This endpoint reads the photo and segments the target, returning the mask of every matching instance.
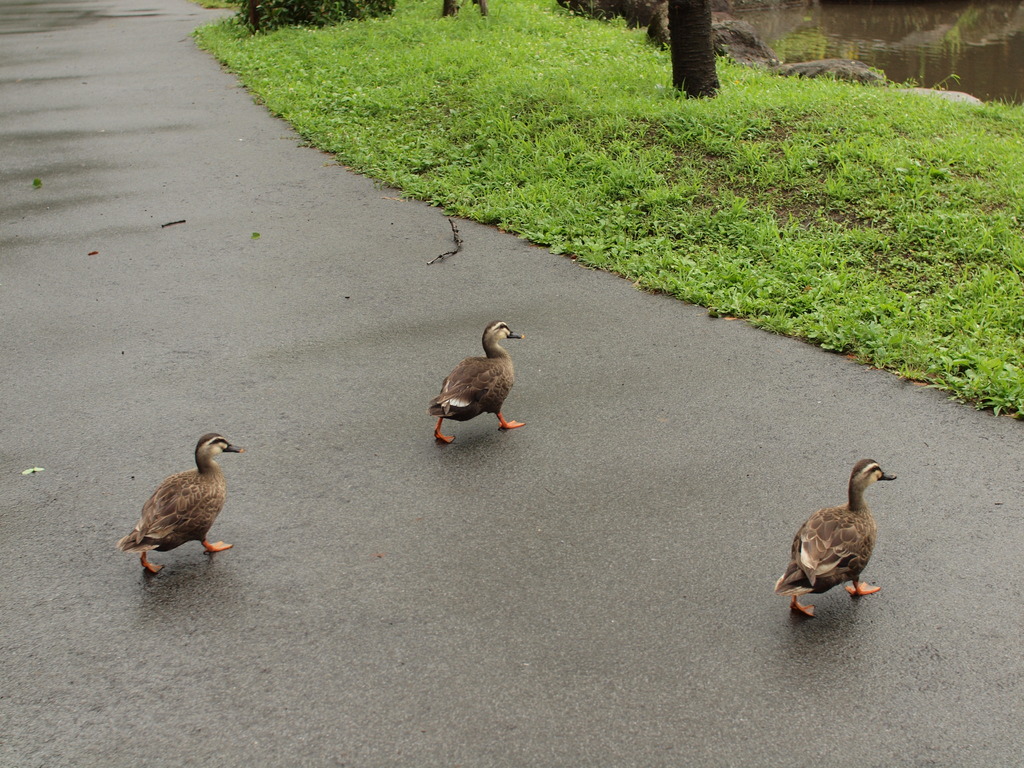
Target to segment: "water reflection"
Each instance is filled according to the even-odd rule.
[[[737,11],[733,14],[751,23],[786,62],[836,57],[857,59],[883,70],[890,79],[899,82],[911,80],[922,86],[965,91],[986,100],[998,99],[1024,104],[1024,3],[1019,0],[980,2],[941,0],[934,2],[886,3],[819,3],[766,10]]]

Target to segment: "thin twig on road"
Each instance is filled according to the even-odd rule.
[[[427,262],[428,266],[443,259],[449,256],[457,254],[462,248],[463,242],[458,229],[453,220],[449,218],[448,220],[452,230],[456,248],[453,250],[448,251],[439,255]]]

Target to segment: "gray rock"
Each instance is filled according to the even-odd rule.
[[[726,56],[741,64],[762,67],[775,67],[780,63],[776,52],[758,36],[753,26],[747,22],[735,18],[713,22],[712,31],[716,55]]]
[[[826,76],[837,79],[868,84],[880,84],[886,82],[885,76],[871,69],[861,61],[845,59],[826,59],[813,61],[784,64],[776,68],[777,73],[787,76],[816,77]]]
[[[898,91],[909,93],[931,96],[945,99],[956,102],[976,104],[985,104],[982,100],[968,93],[956,91],[947,91],[924,88],[902,88]]]

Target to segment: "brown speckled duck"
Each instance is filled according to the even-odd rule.
[[[499,342],[505,339],[521,339],[526,337],[512,332],[506,322],[494,321],[485,326],[482,339],[485,357],[469,357],[461,361],[444,380],[440,394],[430,403],[428,414],[438,417],[434,432],[435,439],[448,443],[455,439],[440,432],[443,419],[462,421],[471,419],[484,412],[497,414],[501,429],[511,429],[523,426],[523,422],[507,421],[500,410],[514,382],[514,372],[511,357]]]
[[[869,561],[876,540],[877,526],[864,499],[865,488],[879,480],[893,480],[897,477],[885,473],[876,461],[864,458],[854,466],[850,476],[847,504],[821,509],[813,513],[797,532],[792,545],[791,560],[784,574],[776,583],[775,593],[792,597],[790,608],[809,616],[814,616],[814,606],[800,604],[799,595],[824,592],[846,581],[852,581],[852,586],[845,587],[852,596],[868,595],[881,590],[878,586],[871,587],[859,580],[860,574]]]
[[[209,553],[225,550],[233,546],[223,542],[209,543],[206,538],[207,533],[223,506],[226,498],[226,483],[222,472],[214,457],[223,452],[243,453],[244,449],[231,445],[227,439],[216,433],[208,433],[200,438],[195,449],[196,469],[174,474],[163,481],[143,507],[140,519],[131,533],[118,541],[117,546],[122,551],[140,553],[142,567],[154,574],[164,566],[147,562],[148,550],[167,551],[193,540],[200,541]]]

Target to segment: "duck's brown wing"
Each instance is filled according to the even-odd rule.
[[[866,564],[873,545],[867,523],[862,517],[852,515],[845,508],[830,508],[820,510],[810,517],[798,533],[793,545],[793,559],[805,574],[809,583],[814,586],[833,586],[859,574]]]
[[[169,477],[156,490],[143,507],[140,519],[132,532],[118,542],[118,547],[124,551],[140,552],[158,548],[169,549],[191,540],[203,537],[224,504],[223,484],[202,483],[194,470]]]
[[[430,403],[428,414],[455,420],[466,420],[474,417],[483,411],[498,412],[511,386],[511,378],[505,366],[495,365],[493,360],[486,358],[467,358],[458,364],[444,381],[439,395]]]

